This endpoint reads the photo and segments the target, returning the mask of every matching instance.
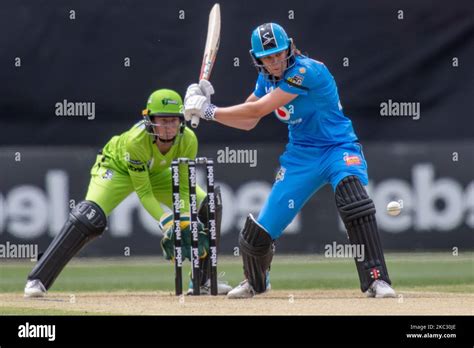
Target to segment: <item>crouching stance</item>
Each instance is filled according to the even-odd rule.
[[[167,89],[161,89],[152,93],[142,114],[143,120],[137,123],[129,130],[112,138],[99,153],[91,172],[91,179],[85,200],[76,205],[72,210],[66,223],[41,257],[29,275],[25,289],[25,296],[30,297],[44,296],[69,261],[89,242],[103,233],[107,224],[107,218],[114,208],[132,192],[136,192],[143,206],[156,221],[160,221],[164,214],[161,203],[168,207],[172,207],[171,163],[173,159],[181,157],[195,158],[197,154],[198,141],[193,131],[186,126],[182,112],[182,100],[178,93]],[[180,170],[180,195],[187,198],[189,190],[187,170]],[[206,193],[197,185],[197,203],[200,207],[200,211],[207,211]],[[218,288],[220,294],[226,293],[232,288],[220,281]],[[189,212],[189,202],[185,201],[184,205],[181,209],[182,213]],[[203,254],[202,262],[206,263],[209,257]],[[202,286],[206,286],[207,278],[204,274]]]

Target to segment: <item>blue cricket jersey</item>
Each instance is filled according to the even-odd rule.
[[[334,78],[324,64],[304,56],[300,55],[295,57],[295,64],[286,71],[282,79],[276,83],[266,80],[263,75],[259,73],[254,94],[259,98],[279,87],[286,92],[299,95],[288,104],[274,111],[277,118],[281,121],[288,124],[289,134],[289,140],[291,144],[314,147],[327,146],[343,143],[358,141],[353,129],[351,120],[345,116],[343,112]]]

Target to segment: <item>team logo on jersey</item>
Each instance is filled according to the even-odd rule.
[[[306,72],[306,68],[302,67],[300,69],[299,67],[299,71],[301,74],[305,74]]]
[[[278,119],[279,119],[282,121],[289,121],[291,114],[289,110],[286,107],[282,106],[275,110],[274,111],[274,112]]]
[[[345,151],[343,159],[345,162],[347,166],[355,165],[359,165],[361,164],[361,160],[359,156],[357,155],[350,155],[346,152]]]
[[[283,181],[284,179],[285,174],[286,170],[286,168],[282,167],[281,167],[277,173],[276,175],[275,182]]]
[[[105,173],[103,174],[102,179],[107,180],[111,180],[113,176],[113,171],[111,169],[107,169]]]
[[[301,86],[304,79],[304,77],[300,75],[295,75],[293,76],[288,78],[287,81],[295,85]]]

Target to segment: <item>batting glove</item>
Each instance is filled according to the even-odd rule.
[[[211,82],[207,80],[201,79],[199,82],[199,86],[204,96],[205,96],[208,98],[208,102],[211,103],[211,99],[210,98],[215,92],[214,88],[211,83]]]
[[[184,101],[185,106],[187,101],[190,97],[197,96],[205,96],[199,85],[200,84],[195,83],[188,86],[184,100]],[[186,114],[186,112],[184,116],[186,121],[190,121],[192,119],[191,118],[190,114]]]
[[[195,95],[188,98],[185,103],[184,108],[185,119],[190,119],[194,116],[210,121],[210,120],[214,120],[216,106],[208,102],[206,96]]]

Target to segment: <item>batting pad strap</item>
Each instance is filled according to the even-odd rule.
[[[348,223],[365,216],[375,214],[376,211],[374,202],[370,198],[366,198],[355,202],[339,206],[338,206],[341,217],[343,221]]]
[[[271,244],[259,246],[255,246],[246,241],[242,235],[241,233],[239,236],[239,246],[242,252],[244,252],[249,255],[255,257],[265,256],[272,249]]]

